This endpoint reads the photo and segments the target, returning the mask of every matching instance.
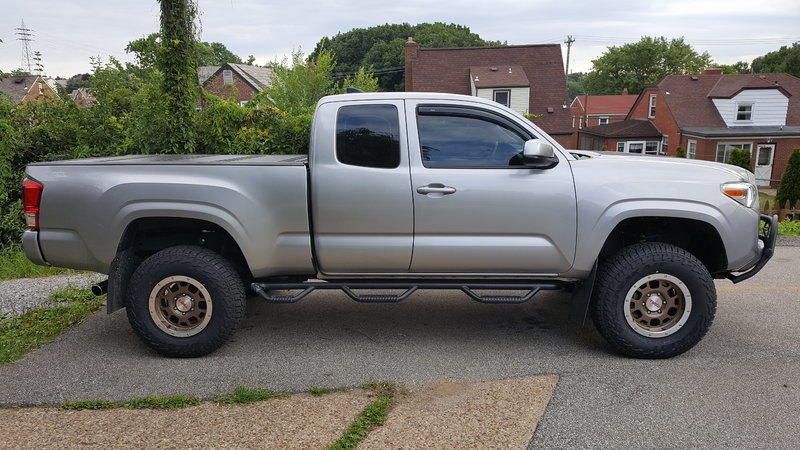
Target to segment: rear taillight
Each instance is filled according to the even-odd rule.
[[[24,214],[28,228],[32,230],[38,230],[39,226],[39,222],[40,202],[43,189],[42,185],[27,178],[23,182],[23,192]]]

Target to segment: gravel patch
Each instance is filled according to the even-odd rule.
[[[47,300],[51,292],[68,287],[88,288],[92,281],[103,279],[103,275],[91,273],[92,274],[81,274],[59,275],[50,277],[18,279],[4,281],[0,281],[0,317],[9,317],[18,315],[35,308],[53,306],[60,304]]]
[[[786,236],[778,235],[776,238],[776,246],[785,246],[800,247],[800,236]]]

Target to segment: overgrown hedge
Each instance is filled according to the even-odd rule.
[[[0,95],[0,247],[16,245],[24,228],[21,200],[21,183],[26,165],[33,162],[90,157],[165,153],[163,144],[169,128],[165,126],[167,115],[160,99],[159,76],[155,72],[147,82],[141,83],[135,90],[127,86],[97,92],[97,104],[91,108],[81,109],[68,99],[16,105],[7,97]],[[205,109],[193,112],[191,124],[197,137],[196,154],[301,154],[307,152],[311,119],[311,112],[289,115],[275,108],[255,102],[245,107],[239,106],[237,99],[225,100],[204,94]]]

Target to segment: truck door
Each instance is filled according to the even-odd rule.
[[[317,110],[313,127],[310,159],[311,205],[315,252],[319,269],[327,275],[350,274],[402,273],[408,271],[411,259],[413,236],[413,210],[403,101],[371,101],[326,102]]]
[[[508,117],[505,111],[467,105],[461,106],[428,104],[416,101],[406,101],[406,113],[410,129],[417,131],[409,133],[410,161],[414,206],[415,235],[411,272],[451,274],[510,274],[553,275],[567,271],[573,265],[576,237],[576,200],[571,168],[566,158],[556,151],[560,163],[550,169],[531,169],[522,165],[521,153],[526,140],[537,138],[530,129]]]

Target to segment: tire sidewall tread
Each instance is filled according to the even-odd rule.
[[[599,270],[591,306],[592,319],[599,332],[616,350],[631,357],[656,359],[677,356],[694,347],[703,337],[710,327],[716,312],[716,290],[711,276],[705,266],[689,252],[670,244],[650,242],[637,244],[624,248],[603,262]],[[625,297],[629,289],[645,275],[664,273],[677,277],[687,286],[692,298],[692,306],[689,318],[681,328],[669,336],[658,338],[648,337],[638,334],[627,322],[624,316]]]
[[[244,316],[246,300],[244,285],[239,275],[230,263],[220,255],[203,247],[193,246],[174,246],[160,251],[145,259],[134,272],[129,284],[126,308],[129,321],[134,331],[147,345],[163,355],[173,357],[196,357],[206,355],[221,347],[234,333]],[[202,331],[195,335],[187,337],[179,337],[168,335],[158,328],[149,314],[149,297],[155,285],[165,278],[178,275],[187,276],[198,281],[208,290],[212,300],[213,310],[208,324]]]

